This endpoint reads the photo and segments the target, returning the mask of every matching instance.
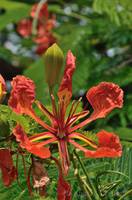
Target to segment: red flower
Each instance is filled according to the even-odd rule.
[[[45,146],[51,143],[57,142],[63,171],[66,176],[69,169],[70,163],[68,151],[68,142],[84,152],[86,156],[91,157],[114,157],[121,156],[122,152],[120,142],[117,136],[112,133],[109,133],[105,131],[101,131],[96,135],[99,139],[99,144],[97,145],[94,141],[80,133],[79,134],[79,129],[83,127],[92,121],[99,118],[103,118],[111,111],[115,108],[121,108],[123,104],[123,92],[121,88],[117,85],[113,83],[104,82],[90,89],[87,94],[87,97],[94,110],[90,117],[81,122],[76,125],[73,125],[81,118],[86,117],[89,113],[89,111],[84,111],[77,113],[76,112],[79,101],[73,102],[67,117],[66,110],[68,105],[69,105],[72,94],[72,76],[75,69],[75,58],[70,50],[68,51],[65,70],[64,75],[61,82],[58,93],[58,104],[56,105],[55,99],[52,93],[51,95],[52,101],[52,113],[43,105],[37,101],[35,102],[40,110],[47,116],[50,122],[50,125],[41,120],[35,113],[32,108],[32,104],[34,100],[34,85],[32,81],[22,76],[23,81],[21,81],[21,76],[16,77],[17,85],[15,79],[14,79],[12,84],[13,88],[10,96],[9,104],[15,112],[23,113],[27,114],[39,123],[46,131],[42,133],[37,133],[30,137],[27,137],[26,134],[19,125],[14,129],[14,133],[22,148],[26,148],[30,152],[42,158],[43,158],[44,149],[40,148],[47,148]],[[93,151],[88,149],[77,142],[77,140],[81,140],[93,148]],[[46,157],[50,156],[50,153],[44,153],[48,156]],[[24,88],[25,90],[21,89]]]
[[[2,179],[5,186],[7,186],[11,185],[11,184],[17,177],[17,171],[15,167],[13,166],[13,162],[11,154],[9,150],[7,149],[0,149],[0,168],[2,172]]]
[[[0,102],[1,100],[6,93],[6,85],[5,81],[1,75],[0,76]]]
[[[56,42],[56,38],[53,35],[51,31],[55,27],[56,21],[55,16],[53,15],[49,18],[48,6],[45,2],[40,9],[38,16],[36,32],[35,37],[33,34],[33,41],[37,44],[38,44],[37,48],[36,53],[40,55],[44,53],[46,49],[54,43]],[[22,19],[18,24],[17,28],[17,32],[23,37],[28,37],[32,36],[32,31],[33,21],[37,10],[38,4],[34,4],[31,11],[30,16],[33,18],[27,19]]]
[[[17,27],[17,31],[21,36],[25,37],[29,37],[31,35],[32,31],[32,23],[31,19],[23,19],[18,23]]]

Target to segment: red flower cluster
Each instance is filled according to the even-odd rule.
[[[56,38],[53,35],[51,31],[55,26],[56,20],[55,22],[55,17],[53,14],[50,19],[49,16],[48,7],[46,3],[45,4],[44,3],[40,9],[39,13],[37,17],[37,32],[35,37],[33,37],[33,41],[37,44],[37,48],[36,53],[41,55],[42,54],[46,51],[45,50],[55,42],[56,42]],[[34,4],[31,10],[30,14],[30,18],[24,19],[23,19],[18,23],[17,30],[19,34],[23,37],[27,37],[32,36],[32,29],[33,21],[36,16],[36,12],[37,10],[38,4]]]

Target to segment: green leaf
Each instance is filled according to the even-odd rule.
[[[0,14],[0,30],[1,30],[8,24],[13,22],[13,23],[17,22],[21,19],[24,18],[29,15],[30,6],[27,4],[21,2],[17,2],[9,0],[1,0],[0,5],[1,8],[5,9],[5,14],[4,12],[1,16]]]
[[[48,87],[45,80],[45,73],[44,66],[44,62],[42,58],[41,58],[38,60],[33,64],[26,70],[25,69],[24,75],[30,78],[35,82],[36,88],[36,99],[37,99],[46,104],[49,104],[50,100],[49,92]]]
[[[22,115],[19,115],[11,111],[11,110],[8,106],[4,105],[0,105],[0,116],[1,128],[3,127],[4,128],[4,132],[7,131],[5,134],[5,135],[7,134],[8,136],[9,132],[12,133],[12,130],[15,124],[18,123],[22,125],[20,126],[23,126],[25,130],[25,131],[29,132],[30,127],[29,126],[29,122],[30,122],[29,118]],[[3,135],[3,133],[1,129],[1,134]]]

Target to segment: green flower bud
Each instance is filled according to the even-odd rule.
[[[47,50],[44,56],[45,66],[45,71],[46,81],[51,89],[52,88],[53,88],[55,84],[56,84],[60,81],[62,68],[63,66],[64,56],[62,51],[56,43],[54,44],[50,47]]]

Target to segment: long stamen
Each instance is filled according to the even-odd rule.
[[[79,113],[75,114],[77,115],[72,115],[74,116],[70,119],[68,125],[67,123],[67,127],[69,127],[75,123],[75,122],[89,114],[89,111],[83,111]]]
[[[82,97],[80,97],[79,100],[78,100],[76,105],[71,115],[71,118],[73,116],[76,111],[78,106],[82,99]]]
[[[52,133],[46,132],[41,132],[43,133],[39,133],[34,135],[30,137],[29,138],[30,141],[33,142],[37,140],[51,138],[55,137],[54,136]]]
[[[58,117],[57,115],[58,119],[57,117],[58,123],[58,130],[61,130],[61,126],[62,122],[61,124],[60,112],[61,114],[60,102],[58,102]]]
[[[32,144],[38,147],[41,147],[46,145],[50,143],[52,143],[58,140],[57,139],[56,137],[49,139],[45,141]]]
[[[75,132],[71,134],[70,133],[69,138],[73,138],[78,139],[83,141],[89,145],[94,148],[97,148],[97,146],[95,142],[88,138],[86,136],[76,132]]]
[[[96,119],[95,118],[91,118],[93,117],[89,118],[85,120],[77,125],[71,128],[69,128],[69,132],[72,132],[78,129],[83,127],[92,121]]]
[[[55,99],[53,94],[51,94],[51,99],[53,112],[54,115],[57,119],[57,109]]]
[[[76,102],[75,99],[72,103],[68,116],[66,123],[67,124],[71,115],[73,109]]]
[[[27,114],[32,118],[39,124],[46,129],[53,133],[55,133],[55,129],[52,127],[51,127],[48,125],[37,116],[33,110],[29,110]]]
[[[76,100],[74,104],[73,105],[75,106],[72,106],[72,109],[69,116],[68,117],[66,124],[68,123],[73,116],[76,111],[78,106],[82,99],[82,98],[81,96],[77,102]]]
[[[84,152],[87,152],[87,149],[83,147],[74,141],[70,139],[69,138],[69,142],[75,146],[77,148]]]
[[[35,102],[38,107],[43,113],[45,115],[46,115],[51,122],[54,120],[55,120],[55,118],[53,114],[48,110],[47,109],[45,106],[38,101],[35,101]]]
[[[64,100],[60,100],[62,101],[58,103],[59,113],[59,117],[62,127],[64,123],[65,112],[64,105]]]

